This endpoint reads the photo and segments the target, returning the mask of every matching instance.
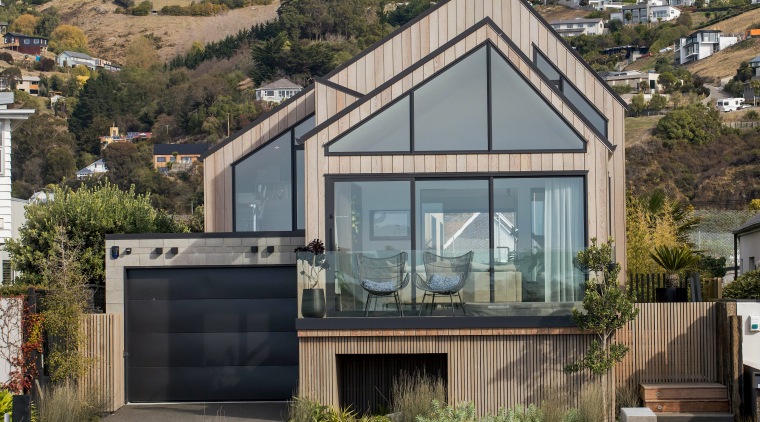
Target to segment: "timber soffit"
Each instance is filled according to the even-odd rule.
[[[583,123],[605,146],[609,151],[613,152],[618,148],[603,136],[599,134],[580,112],[568,101],[562,92],[557,89],[545,75],[536,69],[534,62],[506,36],[490,18],[486,17],[458,35],[426,56],[422,58],[347,107],[332,116],[322,123],[306,133],[298,140],[302,145],[310,138],[322,131],[341,118],[383,92],[397,82],[432,60],[443,52],[452,47],[483,27],[488,25],[504,41],[508,44],[513,51],[532,69],[536,70],[536,74],[562,101],[566,105],[570,107],[573,112]],[[504,57],[504,53],[490,41],[485,41],[488,43]],[[477,49],[482,43],[472,49]],[[437,76],[438,72],[430,77]],[[526,78],[518,71],[524,79]],[[409,89],[413,90],[416,86]],[[545,99],[547,103],[552,104]]]
[[[564,48],[578,60],[586,69],[589,73],[593,75],[612,96],[627,110],[629,105],[611,88],[597,72],[593,70],[590,66],[580,55],[534,8],[527,0],[518,0],[532,15],[536,17],[561,44]],[[338,73],[355,63],[390,40],[398,36],[404,31],[417,23],[436,10],[452,0],[440,0],[436,4],[420,14],[416,17],[387,36],[378,41],[332,71],[323,77],[329,80]],[[490,20],[490,16],[485,18]],[[494,24],[494,28],[499,28]],[[503,31],[496,29],[500,33]]]
[[[238,131],[230,137],[218,143],[209,149],[197,159],[202,161],[224,147],[269,118],[279,112],[285,107],[305,96],[314,90],[314,84],[312,83],[297,94],[280,104],[268,112],[264,114]]]

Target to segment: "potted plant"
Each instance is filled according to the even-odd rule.
[[[656,301],[661,303],[668,302],[687,302],[687,288],[677,287],[681,272],[696,265],[699,260],[699,256],[688,246],[684,245],[674,246],[663,246],[655,247],[653,253],[649,253],[654,262],[666,271],[666,283],[667,287],[655,289]]]
[[[319,284],[319,276],[322,271],[328,267],[325,252],[325,247],[322,241],[318,239],[314,239],[308,245],[295,248],[297,260],[300,261],[301,269],[300,274],[304,282],[304,287],[302,291],[301,313],[303,317],[310,318],[322,318],[325,314],[325,296],[323,288],[316,288]]]

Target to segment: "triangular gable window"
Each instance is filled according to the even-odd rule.
[[[581,137],[500,53],[488,44],[461,59],[395,103],[374,115],[346,134],[327,145],[327,152],[341,154],[415,152],[480,151],[583,151],[585,143]]]
[[[491,59],[492,120],[492,149],[500,150],[582,150],[585,142],[523,78],[500,54],[492,50]]]

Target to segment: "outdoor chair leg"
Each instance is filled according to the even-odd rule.
[[[403,311],[401,307],[400,297],[399,296],[397,292],[394,292],[394,298],[396,302],[397,306],[399,312],[401,317],[403,317]]]
[[[451,304],[452,308],[452,316],[456,316],[455,313],[455,306],[453,300],[453,294],[449,294]]]
[[[425,303],[425,299],[427,295],[427,292],[424,292],[421,304],[420,303],[420,308],[418,314],[418,316],[421,316],[422,313],[424,308]]]
[[[433,313],[435,309],[435,303],[436,293],[432,293],[432,298],[430,310],[430,316],[433,316]]]
[[[369,302],[370,302],[371,295],[369,294],[368,293],[365,307],[365,317],[368,317]]]
[[[466,310],[460,294],[458,291],[457,294],[460,302],[460,306],[461,306],[463,311],[463,315],[467,316],[466,315]]]

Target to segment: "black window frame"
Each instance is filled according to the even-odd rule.
[[[232,170],[232,232],[241,233],[268,233],[273,231],[237,231],[237,211],[236,188],[238,182],[236,174],[236,166],[242,163],[287,133],[290,133],[291,188],[293,193],[291,207],[292,218],[290,231],[278,231],[278,233],[290,233],[296,236],[301,236],[305,233],[305,229],[298,229],[298,210],[297,191],[298,187],[296,163],[296,157],[297,151],[304,151],[304,145],[298,142],[295,136],[295,128],[311,118],[315,118],[315,113],[311,113],[298,121],[291,126],[271,137],[271,138],[231,164]],[[305,182],[301,183],[305,186]]]
[[[384,106],[370,116],[330,141],[323,146],[325,156],[366,156],[389,155],[403,155],[492,154],[568,153],[586,153],[588,148],[588,140],[557,110],[519,69],[492,41],[486,40],[473,48],[450,64],[440,70],[435,74]],[[414,93],[428,83],[449,69],[478,52],[482,48],[486,48],[487,108],[487,148],[476,150],[415,150]],[[498,149],[493,149],[493,136],[492,125],[493,111],[491,70],[491,56],[492,52],[498,53],[516,73],[536,94],[567,126],[580,140],[583,148],[573,149],[526,149],[522,150]],[[331,152],[329,147],[347,136],[366,122],[379,115],[384,111],[399,102],[408,98],[410,102],[410,146],[409,150],[337,152]],[[564,102],[571,107],[576,114],[583,119],[582,115],[575,109],[566,97],[559,93]],[[526,60],[529,66],[534,70],[538,70],[534,63]],[[546,77],[541,78],[546,82],[551,82]],[[592,129],[591,124],[584,120]],[[538,72],[543,77],[543,73]]]
[[[551,80],[553,89],[580,119],[598,136],[606,141],[609,141],[609,119],[600,111],[596,105],[585,96],[557,67],[538,47],[535,43],[532,44],[533,54],[533,64],[535,69],[548,80],[548,77],[542,72],[537,64],[539,55],[548,64],[553,68],[556,73],[560,75],[560,81]],[[565,86],[568,85],[581,95],[579,96],[584,99],[588,106],[594,111],[604,120],[604,133],[600,132],[597,127],[590,122],[583,113],[580,112],[573,102],[571,102],[565,94]]]

